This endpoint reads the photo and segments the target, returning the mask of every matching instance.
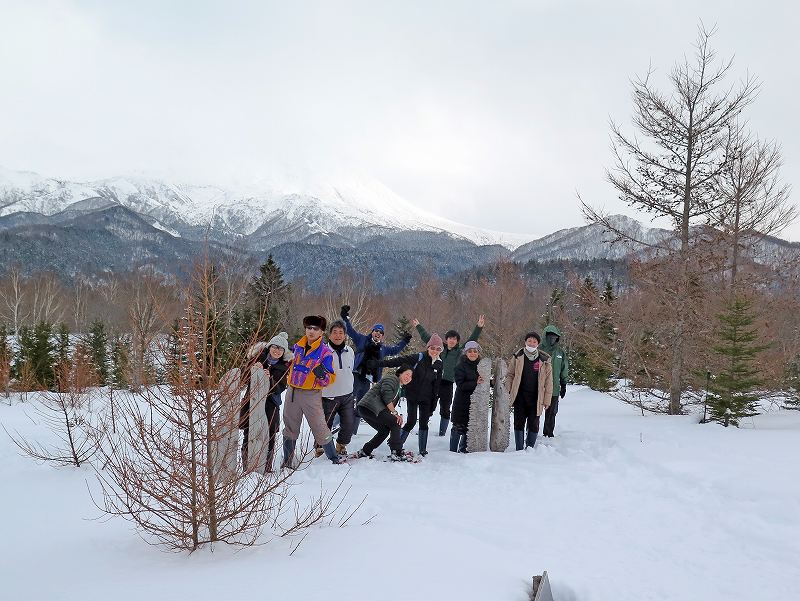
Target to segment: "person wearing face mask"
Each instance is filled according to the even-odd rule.
[[[281,467],[293,467],[293,459],[302,421],[304,415],[311,430],[316,443],[321,446],[327,458],[337,465],[341,460],[335,449],[331,431],[326,422],[322,406],[322,390],[334,382],[333,353],[322,337],[328,320],[318,315],[310,315],[303,318],[305,334],[293,347],[293,357],[288,376],[288,390],[283,414],[284,426],[283,433],[284,459]]]
[[[544,331],[544,340],[538,349],[550,355],[552,363],[553,379],[553,391],[550,406],[546,409],[543,427],[543,437],[554,437],[555,422],[559,404],[559,397],[563,399],[566,393],[567,380],[569,372],[569,366],[567,354],[560,344],[561,333],[555,325],[548,325]]]
[[[354,416],[353,401],[353,392],[354,376],[353,371],[355,356],[353,349],[346,344],[347,337],[346,326],[343,321],[337,320],[332,323],[328,331],[328,344],[333,352],[333,363],[335,378],[334,382],[325,387],[322,392],[322,405],[328,427],[333,428],[334,419],[338,416],[340,425],[337,436],[336,447],[337,453],[344,456],[347,452],[346,445],[350,443],[352,437]],[[317,453],[321,454],[321,447]]]
[[[386,367],[412,366],[413,372],[413,377],[410,384],[405,388],[405,392],[408,406],[408,418],[404,426],[401,439],[403,444],[419,418],[419,434],[418,438],[419,454],[423,456],[427,456],[427,443],[431,413],[438,397],[442,374],[443,363],[440,357],[443,350],[443,342],[440,336],[435,333],[429,339],[426,352],[410,355],[406,355],[375,362],[375,368]]]
[[[538,433],[541,413],[550,405],[553,388],[552,364],[549,355],[538,348],[541,341],[540,335],[535,332],[530,332],[525,335],[525,346],[517,351],[511,359],[505,381],[506,388],[509,392],[513,414],[515,446],[518,451],[528,447],[534,447]],[[524,434],[527,427],[527,436]]]
[[[357,404],[370,388],[372,384],[380,381],[382,373],[375,365],[384,358],[399,354],[408,344],[412,337],[410,333],[405,333],[401,341],[397,345],[388,346],[384,345],[385,330],[383,325],[379,323],[374,325],[369,335],[358,332],[353,326],[349,318],[350,306],[345,305],[341,307],[340,315],[346,326],[347,333],[353,341],[355,349],[355,356],[353,369],[354,379],[353,395],[355,404],[354,409],[353,435],[357,434],[360,422],[360,417]],[[372,367],[369,367],[370,362],[374,362]]]

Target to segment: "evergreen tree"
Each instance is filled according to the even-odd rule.
[[[800,410],[800,356],[797,356],[789,365],[787,369],[786,387],[786,392],[787,396],[783,405],[783,409]]]
[[[394,324],[394,333],[397,340],[402,340],[407,333],[413,333],[414,329],[406,315],[402,315]],[[406,347],[404,352],[417,352],[415,341],[414,337]]]
[[[265,263],[259,267],[259,272],[249,284],[247,297],[244,304],[233,311],[228,339],[228,343],[232,349],[240,349],[249,344],[255,339],[265,339],[282,330],[288,331],[286,321],[286,311],[291,291],[290,285],[284,281],[282,271],[270,253]]]
[[[552,292],[546,308],[546,312],[544,316],[545,326],[550,325],[555,321],[554,313],[556,308],[563,308],[563,300],[564,292],[558,288],[554,288]]]
[[[607,306],[611,306],[616,299],[613,286],[611,282],[607,280],[603,291],[601,295],[601,299]]]
[[[717,335],[720,343],[712,349],[723,361],[724,366],[712,381],[708,396],[710,419],[726,426],[732,424],[738,426],[741,418],[756,415],[758,396],[753,393],[762,383],[753,367],[753,363],[758,354],[768,347],[754,344],[758,337],[756,329],[752,327],[755,319],[752,303],[743,297],[734,297],[728,304],[727,309],[717,317],[720,323]]]
[[[90,353],[91,362],[94,367],[96,373],[98,385],[104,386],[108,383],[109,367],[108,338],[105,325],[101,320],[97,319],[90,324],[88,335],[85,341],[85,345]]]
[[[19,343],[18,358],[16,362],[17,378],[25,372],[33,379],[35,383],[46,388],[52,388],[55,381],[54,364],[56,360],[56,345],[53,339],[53,326],[50,322],[40,321],[32,328],[28,326],[20,326],[19,331]]]

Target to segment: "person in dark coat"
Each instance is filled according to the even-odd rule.
[[[466,453],[467,441],[467,434],[471,396],[478,384],[482,383],[483,379],[478,373],[478,365],[481,358],[480,354],[481,349],[477,342],[469,341],[465,344],[463,354],[456,365],[454,371],[454,378],[456,386],[452,409],[452,425],[450,441],[450,451]]]
[[[391,452],[390,459],[396,461],[406,461],[402,447],[401,427],[403,423],[402,415],[397,411],[397,404],[401,396],[402,387],[408,385],[414,375],[410,365],[402,365],[393,374],[389,374],[371,388],[359,402],[359,410],[364,420],[377,431],[376,435],[357,452],[357,457],[371,457],[375,449],[389,436],[389,445]]]
[[[271,471],[275,452],[275,441],[279,430],[280,418],[281,395],[287,388],[286,376],[292,356],[288,349],[288,335],[284,332],[280,332],[266,344],[262,342],[255,345],[248,351],[248,356],[252,361],[250,369],[263,367],[269,378],[269,392],[265,405],[269,429],[268,454],[266,461],[267,471]],[[250,372],[248,369],[246,381],[246,391],[240,414],[240,428],[244,430],[244,438],[242,446],[242,455],[243,465],[247,465],[249,431],[247,426],[250,407]]]
[[[460,344],[460,334],[455,330],[450,330],[445,334],[444,343],[444,348],[441,358],[443,362],[443,369],[438,401],[440,415],[439,436],[445,436],[451,420],[451,404],[453,399],[454,369],[462,355],[463,348]],[[485,323],[485,317],[481,314],[478,318],[477,323],[468,340],[477,342]],[[430,335],[418,319],[414,318],[411,323],[417,330],[425,344],[429,341]],[[435,403],[432,412],[436,408]]]
[[[390,356],[397,355],[407,346],[412,337],[410,333],[406,332],[398,344],[390,346],[384,345],[385,329],[382,324],[376,322],[369,335],[358,332],[353,326],[349,318],[350,305],[342,305],[340,315],[346,326],[347,334],[352,338],[355,354],[353,371],[354,377],[353,387],[354,409],[353,435],[357,434],[360,422],[358,402],[370,388],[373,383],[380,381],[381,377],[381,370],[376,367],[378,361]]]
[[[376,367],[398,367],[402,365],[413,366],[413,379],[409,386],[405,388],[408,405],[408,420],[403,428],[402,439],[404,443],[416,423],[419,415],[419,454],[423,456],[427,455],[427,443],[429,428],[429,421],[438,396],[442,373],[442,361],[440,357],[443,350],[443,343],[441,337],[437,334],[433,334],[428,342],[427,352],[397,357],[376,362]]]

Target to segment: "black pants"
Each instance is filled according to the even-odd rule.
[[[272,472],[272,467],[275,450],[275,442],[278,434],[280,423],[280,410],[278,406],[268,398],[265,403],[265,409],[268,422],[269,439],[268,442],[268,451],[266,461],[267,470]],[[243,465],[247,466],[248,442],[249,428],[244,426],[244,438],[241,450]]]
[[[351,394],[328,398],[323,397],[322,402],[323,410],[328,427],[332,428],[335,416],[339,415],[340,425],[337,437],[338,444],[346,445],[350,443],[352,438],[354,422],[354,415],[353,394]]]
[[[523,431],[527,428],[528,432],[533,432],[538,433],[540,424],[540,417],[536,415],[537,411],[537,401],[525,402],[519,397],[515,402],[513,407],[514,427],[514,431]]]
[[[453,397],[453,392],[454,382],[442,380],[441,379],[439,389],[438,402],[440,410],[440,416],[444,419],[449,420],[451,416],[451,408]],[[434,404],[431,408],[431,414],[435,412],[436,408],[436,400],[434,400]]]
[[[556,395],[551,398],[551,405],[546,409],[543,430],[543,435],[547,437],[552,437],[554,434],[555,422],[558,409],[559,397]]]
[[[429,430],[429,422],[432,412],[430,404],[426,403],[418,403],[410,399],[407,399],[408,405],[408,417],[406,423],[403,428],[406,432],[410,432],[416,424],[419,414],[419,430]]]
[[[397,418],[386,409],[382,410],[379,414],[375,414],[369,409],[363,407],[360,408],[361,418],[377,431],[376,435],[364,445],[363,451],[369,455],[389,437],[389,446],[392,451],[399,451],[402,449],[401,436],[401,429],[397,422]]]

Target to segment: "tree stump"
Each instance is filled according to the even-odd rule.
[[[483,383],[478,385],[471,396],[468,424],[467,439],[467,452],[479,452],[488,450],[487,440],[488,430],[488,412],[490,396],[489,391],[491,375],[491,359],[485,358],[478,363],[478,373],[483,379]]]
[[[508,370],[507,364],[502,358],[498,358],[495,367],[495,378],[492,411],[492,424],[489,444],[491,451],[498,452],[504,452],[508,447],[510,440],[510,398],[504,383]]]
[[[265,465],[268,458],[269,426],[265,406],[270,389],[270,382],[268,374],[260,363],[256,362],[251,369],[250,394],[250,400],[248,420],[248,438],[247,463],[244,467],[245,471],[254,471],[263,475],[271,466]]]
[[[225,373],[220,381],[219,388],[221,400],[219,417],[222,435],[216,442],[215,463],[217,474],[226,480],[231,479],[236,476],[238,465],[238,420],[241,398],[241,372],[240,368],[234,368]]]

